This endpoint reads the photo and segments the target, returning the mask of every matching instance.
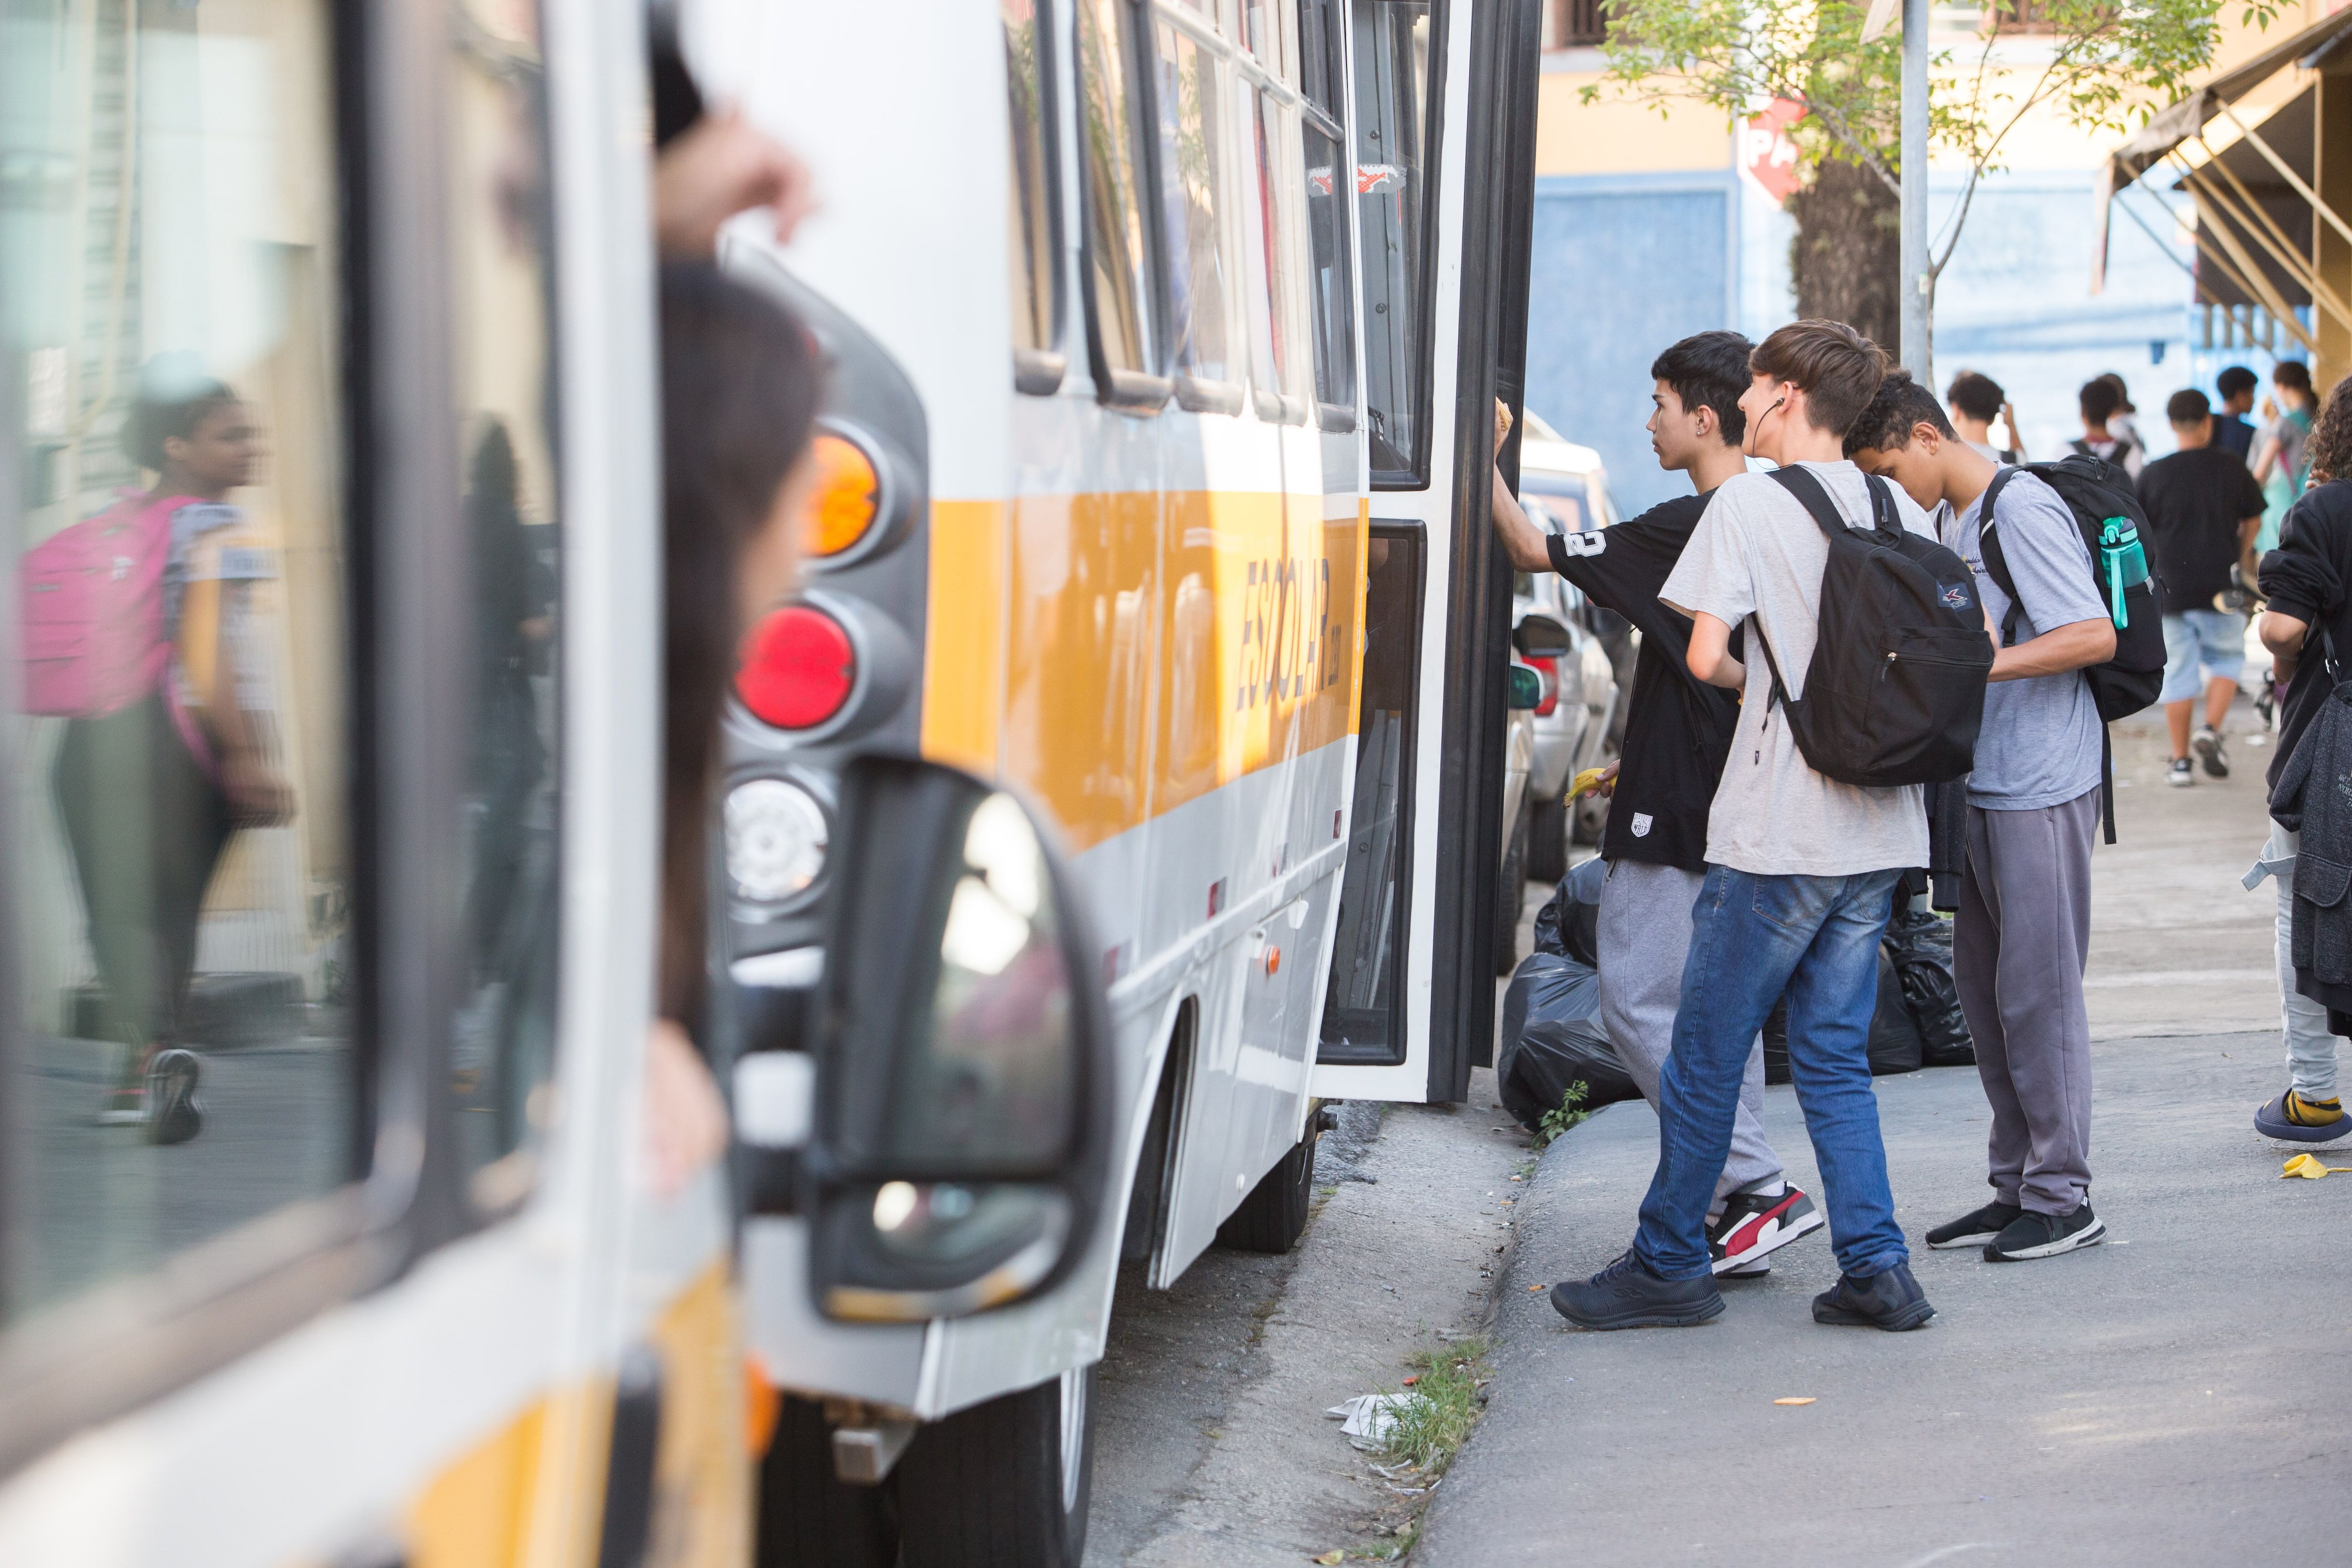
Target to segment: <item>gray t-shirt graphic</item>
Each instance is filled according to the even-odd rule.
[[[1992,810],[2035,810],[2074,800],[2102,783],[2102,726],[2088,683],[2079,671],[1990,683],[1969,786],[1969,804]],[[2005,483],[1996,503],[1995,526],[2003,558],[2021,600],[2014,643],[2077,622],[2106,618],[2110,612],[2096,592],[2089,553],[2070,510],[2048,485],[2030,473],[2018,473]],[[1996,633],[2004,626],[2012,604],[1985,567],[1981,540],[1981,496],[1955,519],[1941,507],[1943,542],[1970,567]]]
[[[1862,787],[1832,781],[1811,768],[1770,700],[1771,672],[1752,632],[1748,639],[1747,677],[1738,729],[1709,816],[1706,860],[1753,875],[1842,876],[1927,865],[1928,836],[1922,786]],[[1815,647],[1822,577],[1828,559],[1828,542],[1803,506],[1766,473],[1737,475],[1718,489],[1659,597],[1685,614],[1708,613],[1736,627],[1753,616],[1798,698]],[[1866,526],[1872,515],[1865,478],[1853,462],[1806,462],[1848,521]],[[1888,484],[1903,528],[1933,538],[1936,530],[1901,489]]]

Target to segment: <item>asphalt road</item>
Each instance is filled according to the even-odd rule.
[[[2269,951],[2272,894],[2238,886],[2263,833],[2263,750],[2234,742],[2235,775],[2180,791],[2161,784],[2161,741],[2146,723],[2122,734],[2122,843],[2096,852],[2090,999],[2095,1036],[2094,1202],[2111,1229],[2108,1246],[2041,1263],[1988,1266],[1975,1252],[1927,1252],[1918,1233],[1981,1202],[1986,1110],[1973,1073],[1949,1068],[1877,1080],[1897,1206],[1937,1321],[1911,1335],[1812,1324],[1808,1299],[1835,1277],[1825,1238],[1791,1246],[1767,1279],[1728,1287],[1727,1314],[1705,1329],[1592,1334],[1570,1330],[1529,1287],[1596,1269],[1623,1247],[1655,1157],[1655,1119],[1640,1102],[1612,1108],[1549,1151],[1533,1184],[1499,1317],[1489,1409],[1434,1500],[1415,1561],[1437,1568],[1556,1563],[1884,1568],[2352,1562],[2352,1317],[2344,1290],[2352,1183],[2282,1181],[2283,1149],[2252,1131],[2251,1112],[2284,1084]],[[1793,1096],[1769,1090],[1766,1121],[1799,1184],[1818,1190]]]

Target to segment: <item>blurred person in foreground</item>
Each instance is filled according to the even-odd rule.
[[[1597,921],[1600,1005],[1606,1030],[1643,1096],[1657,1109],[1661,1072],[1672,1045],[1696,901],[1705,880],[1709,810],[1728,753],[1740,707],[1733,693],[1697,679],[1685,662],[1693,623],[1657,597],[1719,486],[1745,470],[1742,409],[1751,344],[1737,332],[1713,330],[1675,342],[1652,364],[1654,412],[1647,425],[1661,468],[1688,474],[1698,493],[1674,499],[1614,526],[1561,535],[1538,531],[1496,471],[1492,484],[1491,521],[1515,564],[1523,571],[1555,571],[1582,589],[1591,602],[1625,616],[1642,634],[1621,759],[1604,775],[1614,795],[1600,853],[1607,862]],[[1726,1161],[1706,1219],[1711,1268],[1717,1275],[1748,1277],[1769,1272],[1769,1254],[1823,1224],[1811,1197],[1790,1185],[1761,1125],[1763,1067],[1760,1037],[1748,1058]]]
[[[1896,1219],[1866,1049],[1882,938],[1903,868],[1928,863],[1927,823],[1922,786],[1853,787],[1812,769],[1782,711],[1762,637],[1783,670],[1809,669],[1818,641],[1829,540],[1806,506],[1777,475],[1741,473],[1720,484],[1658,597],[1693,620],[1686,667],[1699,680],[1744,694],[1731,753],[1708,813],[1706,875],[1696,904],[1671,1051],[1660,1082],[1660,1157],[1630,1249],[1591,1279],[1556,1284],[1551,1303],[1568,1321],[1590,1329],[1699,1325],[1725,1310],[1711,1272],[1705,1218],[1727,1155],[1745,1067],[1767,1013],[1788,993],[1790,1070],[1820,1167],[1839,1280],[1811,1302],[1815,1322],[1904,1331],[1925,1326],[1935,1311],[1908,1268],[1908,1249]],[[1749,453],[1802,471],[1843,520],[1874,520],[1874,489],[1882,487],[1895,526],[1933,539],[1932,524],[1899,488],[1869,479],[1843,456],[1843,439],[1885,376],[1885,353],[1844,323],[1811,319],[1780,328],[1751,353],[1749,387],[1740,399]],[[1733,628],[1746,627],[1746,662],[1728,649]]]
[[[656,152],[652,191],[656,247],[667,263],[660,279],[665,555],[665,722],[662,920],[656,1006],[644,1079],[645,1156],[651,1186],[668,1195],[724,1153],[730,1131],[723,1098],[693,1035],[703,1011],[705,837],[719,744],[719,723],[741,637],[753,619],[791,589],[797,573],[797,528],[811,480],[806,457],[822,386],[807,329],[779,306],[721,276],[709,262],[723,224],[746,210],[768,209],[780,246],[814,208],[809,174],[800,160],[731,109],[710,113],[659,16],[651,50]]]
[[[2208,400],[2201,392],[2185,388],[2170,397],[2166,409],[2179,450],[2147,466],[2137,487],[2149,522],[2147,544],[2165,588],[2167,667],[2159,700],[2165,708],[2170,749],[2168,784],[2179,788],[2193,784],[2192,748],[2210,777],[2227,778],[2230,769],[2222,731],[2244,660],[2245,615],[2216,602],[2255,576],[2254,542],[2263,520],[2263,493],[2242,461],[2211,446],[2212,424]],[[2201,671],[2205,721],[2191,734],[2192,715],[2200,689]]]
[[[2257,632],[2274,659],[2274,676],[2284,693],[2279,734],[2267,781],[2274,787],[2315,716],[2344,677],[2343,649],[2352,648],[2352,378],[2337,384],[2310,436],[2311,485],[2285,514],[2279,547],[2262,560],[2259,583],[2267,602]],[[2352,1121],[2339,1103],[2336,1035],[2347,1023],[2344,997],[2306,995],[2299,987],[2290,943],[2300,836],[2273,820],[2263,855],[2244,879],[2250,890],[2267,875],[2278,878],[2274,943],[2289,1086],[2254,1113],[2256,1131],[2273,1138],[2305,1143],[2331,1142],[2352,1133]]]
[[[1967,792],[1966,852],[1954,935],[1954,973],[1992,1116],[1987,1152],[1995,1201],[1926,1233],[1931,1248],[1980,1247],[1988,1262],[2047,1258],[2099,1243],[2105,1231],[2088,1201],[2092,1077],[2089,1028],[2083,984],[2091,924],[2091,854],[2101,817],[2105,733],[2090,685],[2077,672],[2114,657],[2116,633],[2075,515],[2055,490],[2032,472],[1997,466],[1957,436],[1931,395],[1900,370],[1892,374],[1845,441],[1848,452],[1864,469],[1896,480],[1920,507],[1937,511],[1946,544],[1969,567],[1998,642]],[[2018,599],[2013,601],[1986,563],[1985,534],[1991,532]]]
[[[646,1074],[648,1152],[656,1188],[670,1192],[724,1149],[728,1128],[717,1088],[691,1038],[704,1014],[705,877],[708,825],[719,754],[721,714],[741,637],[753,621],[790,590],[795,581],[797,532],[812,480],[807,451],[821,392],[818,370],[806,328],[780,307],[703,262],[665,267],[660,280],[664,504],[664,747],[659,1014]]]
[[[2011,464],[2026,461],[2015,414],[2000,384],[1980,373],[1964,370],[1955,376],[1948,388],[1949,421],[1959,438],[1987,459]],[[2014,447],[1998,449],[1991,445],[1991,426],[2000,421]]]

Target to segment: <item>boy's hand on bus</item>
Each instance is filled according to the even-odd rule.
[[[654,203],[658,249],[665,258],[708,258],[714,254],[718,231],[731,216],[752,208],[766,207],[773,214],[776,243],[787,244],[800,222],[814,210],[814,184],[808,169],[793,153],[746,121],[738,107],[708,113],[669,143],[657,158],[654,179]]]
[[[694,1175],[723,1156],[729,1139],[728,1113],[709,1067],[682,1027],[672,1019],[655,1019],[648,1037],[642,1106],[644,1158],[647,1184],[657,1198],[667,1201],[683,1191]]]
[[[1494,448],[1497,457],[1514,424],[1514,418],[1507,405],[1499,397],[1495,400],[1495,424]]]

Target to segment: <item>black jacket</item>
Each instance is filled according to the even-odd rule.
[[[2284,826],[2301,835],[2294,863],[2291,951],[2299,992],[2336,1013],[2352,1012],[2352,681],[2336,685],[2309,722],[2272,793],[2272,816]]]

